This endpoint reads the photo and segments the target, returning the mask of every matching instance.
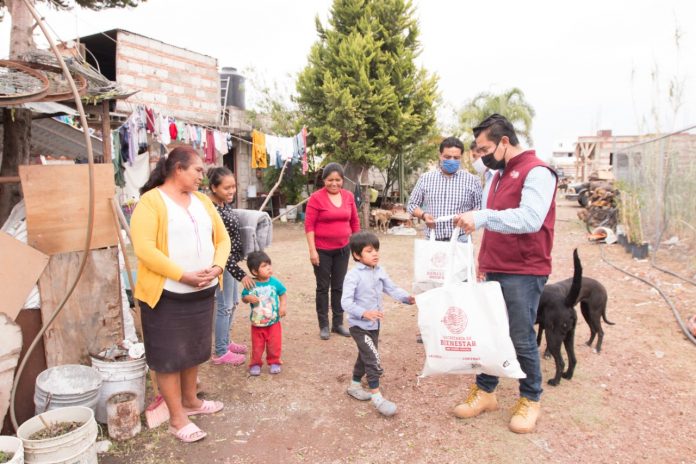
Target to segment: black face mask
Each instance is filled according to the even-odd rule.
[[[491,153],[482,156],[481,159],[484,165],[491,170],[495,170],[504,169],[506,163],[504,158],[505,154],[503,155],[503,159],[497,160],[494,155],[498,148],[500,141]]]

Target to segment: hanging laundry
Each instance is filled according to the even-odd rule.
[[[185,123],[180,120],[176,120],[175,123],[177,130],[177,140],[182,142],[186,142],[185,137]]]
[[[205,160],[204,158],[205,163],[210,164],[215,164],[216,157],[215,156],[215,145],[214,134],[212,130],[208,129],[206,132],[206,142],[204,150],[205,156]]]
[[[146,117],[146,128],[147,132],[152,134],[155,133],[155,122],[154,111],[150,108],[145,107]]]
[[[279,149],[280,157],[283,162],[287,160],[287,161],[292,160],[293,156],[293,137],[279,137]]]
[[[171,141],[175,141],[177,140],[178,130],[175,121],[171,118],[169,118],[169,135],[171,139]]]
[[[164,145],[169,145],[171,142],[171,138],[169,128],[170,124],[169,123],[169,118],[164,115],[160,114],[159,118],[160,126],[161,138],[160,142]]]
[[[308,164],[307,147],[307,128],[303,127],[301,131],[302,147],[302,173],[305,174],[307,173],[309,168]]]
[[[268,168],[266,146],[266,135],[263,133],[252,129],[252,145],[251,168]]]
[[[147,151],[148,145],[146,123],[147,118],[145,108],[146,107],[138,105],[131,116],[135,130],[134,136],[137,140],[137,155]]]
[[[118,129],[120,146],[120,150],[121,158],[123,163],[129,161],[129,155],[130,151],[129,147],[130,141],[130,132],[129,125],[126,123]]]
[[[137,156],[133,161],[132,166],[126,166],[124,174],[125,182],[124,193],[127,199],[140,199],[139,190],[148,180],[150,172],[149,153],[146,152]]]
[[[125,187],[124,169],[123,162],[121,154],[121,150],[119,130],[109,131],[110,138],[112,145],[112,151],[113,157],[112,161],[114,168],[114,178],[115,184],[119,187]]]

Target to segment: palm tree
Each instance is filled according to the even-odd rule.
[[[500,94],[485,92],[479,94],[471,100],[458,113],[459,125],[458,129],[464,140],[472,141],[472,128],[494,112],[506,117],[513,125],[518,135],[524,138],[529,146],[532,146],[531,130],[532,122],[535,112],[531,105],[526,101],[523,91],[518,88],[512,88]]]

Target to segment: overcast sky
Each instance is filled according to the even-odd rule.
[[[421,30],[422,53],[419,63],[440,77],[439,88],[443,99],[442,122],[447,124],[448,114],[482,91],[502,91],[515,86],[523,90],[536,112],[532,134],[539,154],[546,158],[557,144],[607,128],[621,134],[655,131],[657,117],[652,116],[652,107],[657,108],[661,130],[677,129],[696,123],[696,59],[696,2],[689,0],[634,0],[536,1],[500,0],[493,2],[418,0],[414,1]],[[253,68],[267,83],[278,82],[281,88],[291,88],[292,79],[305,65],[309,50],[316,37],[314,21],[316,14],[326,23],[332,1],[328,0],[150,0],[136,9],[122,10],[56,12],[44,6],[42,12],[59,37],[64,40],[115,28],[122,28],[217,58],[220,66],[233,66],[244,71]],[[676,82],[683,92],[681,108],[675,115],[669,99],[669,82]],[[9,17],[0,24],[0,56],[5,57],[9,48]],[[675,32],[680,36],[678,48],[675,42]]]

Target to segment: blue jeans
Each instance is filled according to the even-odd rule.
[[[227,351],[227,347],[230,342],[229,335],[233,321],[233,317],[238,301],[238,293],[237,282],[226,269],[223,273],[223,292],[217,286],[215,295],[216,303],[215,338],[215,352],[216,356],[223,356]]]
[[[542,379],[540,367],[540,359],[534,327],[538,305],[544,287],[548,276],[519,275],[496,273],[488,273],[486,281],[496,281],[500,283],[508,314],[510,336],[516,352],[522,371],[526,374],[526,378],[519,380],[519,386],[520,396],[533,401],[539,401],[543,390],[541,386]],[[476,383],[479,388],[489,393],[494,391],[498,384],[498,377],[485,374],[476,375]]]

